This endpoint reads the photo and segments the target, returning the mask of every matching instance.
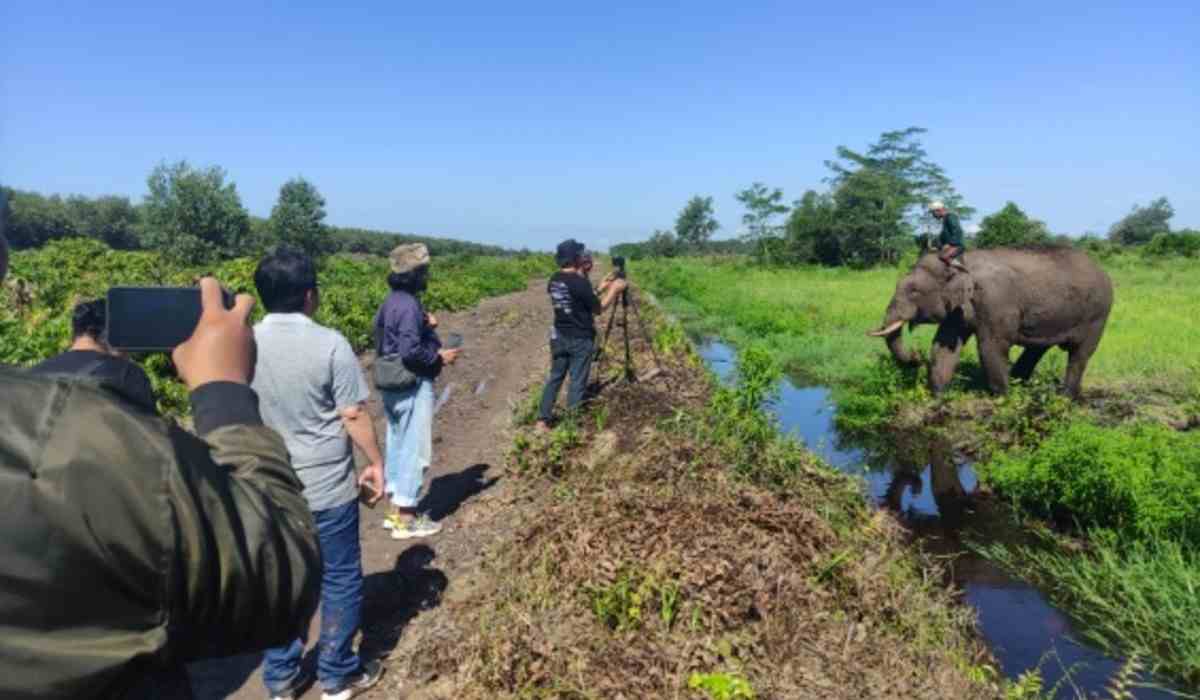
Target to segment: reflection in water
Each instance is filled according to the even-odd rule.
[[[971,464],[957,460],[950,446],[927,437],[907,445],[890,445],[886,454],[879,455],[843,440],[836,429],[834,408],[826,387],[798,387],[785,378],[769,409],[778,419],[781,430],[794,436],[833,467],[864,477],[869,497],[878,505],[902,514],[922,533],[929,548],[956,555],[951,566],[953,580],[965,593],[966,601],[977,610],[980,630],[1008,678],[1016,678],[1020,673],[1040,665],[1047,688],[1054,687],[1069,668],[1073,684],[1087,693],[1101,693],[1121,664],[1093,648],[1074,642],[1070,620],[1048,603],[1036,588],[1003,572],[989,562],[966,551],[958,536],[966,527],[976,539],[1004,534],[1013,528],[1009,519],[1000,513],[975,513],[971,499],[979,483]],[[732,381],[736,365],[736,351],[721,342],[706,340],[698,345],[699,354],[722,381]],[[1133,696],[1141,700],[1156,700],[1176,697],[1164,691],[1136,689]],[[1059,691],[1059,698],[1075,697],[1069,682]]]

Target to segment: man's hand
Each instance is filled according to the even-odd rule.
[[[211,276],[200,280],[202,315],[191,337],[173,351],[172,356],[180,377],[191,391],[210,382],[232,382],[247,385],[253,377],[256,355],[256,348],[253,331],[247,323],[254,301],[252,296],[243,294],[237,295],[233,309],[225,310],[220,284]]]
[[[442,358],[443,364],[448,365],[454,364],[461,351],[461,348],[455,348],[451,349],[444,349],[439,351],[440,358]]]
[[[628,281],[624,279],[613,279],[610,283],[610,287],[615,293],[619,293],[627,289],[628,285]]]
[[[367,505],[372,507],[378,503],[384,495],[385,487],[385,479],[383,465],[379,463],[373,463],[364,468],[358,478],[357,483],[360,490],[364,487],[370,491],[370,495],[366,502]]]
[[[436,328],[438,325],[438,320],[435,315],[430,313],[425,313],[426,321],[430,328]]]

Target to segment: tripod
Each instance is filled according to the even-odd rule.
[[[632,358],[629,331],[629,309],[632,308],[642,336],[652,353],[656,369],[642,379],[647,379],[663,371],[652,339],[647,331],[642,318],[638,302],[629,289],[625,289],[621,293],[619,305],[622,317],[620,325],[624,338],[624,369],[623,376],[627,382],[634,382],[638,381]],[[606,350],[609,338],[617,317],[618,305],[614,304],[610,313],[602,341],[596,352],[597,368],[597,376],[602,376],[602,371],[606,357]]]

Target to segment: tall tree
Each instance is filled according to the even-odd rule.
[[[294,246],[314,257],[331,251],[331,240],[324,222],[325,216],[325,200],[311,183],[300,176],[288,181],[281,187],[278,200],[271,213],[270,228],[277,241]]]
[[[777,217],[788,212],[789,208],[783,204],[783,192],[780,188],[770,189],[761,182],[755,182],[748,188],[735,194],[735,198],[747,209],[741,220],[746,228],[746,237],[753,245],[758,258],[768,264],[773,264],[773,253],[777,246],[775,240],[779,235],[779,227],[775,222]]]
[[[885,132],[863,153],[839,145],[836,160],[826,161],[839,211],[839,217],[849,228],[841,238],[853,247],[843,253],[862,264],[893,259],[908,242],[925,213],[925,204],[938,198],[965,220],[972,217],[975,210],[967,205],[941,166],[931,161],[919,138],[927,129],[910,127],[906,129]]]
[[[982,248],[990,248],[1004,246],[1044,245],[1052,240],[1047,228],[1043,222],[1031,218],[1014,203],[1010,201],[1000,210],[982,219],[980,230],[975,239],[975,246]]]
[[[138,232],[140,217],[138,211],[126,196],[102,196],[94,199],[73,195],[67,197],[65,202],[67,213],[73,227],[79,234],[98,239],[115,249],[137,249],[140,244]]]
[[[679,243],[694,250],[702,248],[719,228],[720,224],[714,219],[713,197],[693,196],[677,217],[675,225],[676,238]]]
[[[827,265],[838,265],[842,263],[839,242],[836,229],[835,204],[831,196],[808,190],[793,206],[785,225],[784,261],[790,263],[819,263]]]
[[[200,262],[239,255],[250,231],[249,215],[242,204],[234,183],[225,183],[226,172],[218,166],[201,169],[193,168],[185,160],[172,164],[161,164],[152,171],[147,180],[149,192],[143,201],[147,230],[145,236],[147,244],[174,258],[187,262]]]
[[[1111,227],[1108,235],[1110,240],[1121,245],[1140,245],[1150,242],[1157,234],[1170,232],[1170,220],[1175,212],[1166,197],[1160,197],[1145,207],[1135,205],[1131,212]]]

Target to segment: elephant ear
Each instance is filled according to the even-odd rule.
[[[962,308],[972,301],[975,288],[974,280],[969,273],[958,270],[952,266],[947,266],[947,274],[945,292],[944,296],[947,314]]]

